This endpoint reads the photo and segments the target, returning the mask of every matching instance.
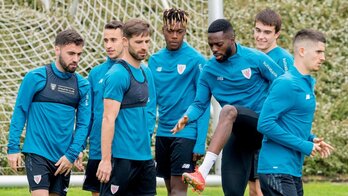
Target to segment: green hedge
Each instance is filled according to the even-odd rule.
[[[334,153],[329,159],[322,159],[318,157],[306,158],[304,169],[304,175],[311,175],[338,176],[342,174],[348,174],[348,67],[348,1],[340,0],[294,0],[272,1],[230,0],[224,0],[224,16],[232,22],[237,34],[237,40],[243,44],[253,46],[253,30],[254,18],[257,12],[267,7],[276,10],[282,17],[282,31],[279,40],[279,45],[287,49],[292,53],[292,38],[295,33],[303,28],[311,28],[323,31],[327,35],[326,61],[319,72],[315,76],[317,80],[316,88],[317,104],[317,109],[313,126],[313,131],[318,137],[323,137],[336,148]]]

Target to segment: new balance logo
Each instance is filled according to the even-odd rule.
[[[309,100],[310,98],[310,94],[307,94],[306,96],[306,100]]]
[[[156,71],[159,72],[163,71],[162,70],[162,67],[157,67]]]
[[[191,168],[190,167],[190,164],[184,164],[183,163],[182,168],[187,169]]]
[[[103,79],[100,79],[98,83],[101,84],[103,81]]]
[[[223,81],[225,79],[221,76],[219,77],[217,77],[218,82],[219,81]]]

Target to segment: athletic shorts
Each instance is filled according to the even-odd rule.
[[[236,120],[233,125],[233,129],[232,133],[237,137],[236,143],[237,145],[246,150],[254,151],[255,150],[259,150],[261,147],[263,136],[262,134],[257,131],[257,127],[258,119],[259,115],[253,111],[244,107],[238,106],[234,106],[237,108],[238,114]]]
[[[87,165],[85,174],[85,178],[82,189],[88,191],[94,192],[98,192],[99,194],[100,188],[100,182],[97,177],[96,175],[100,160],[93,160],[89,159]]]
[[[185,172],[193,172],[196,164],[192,159],[193,157],[193,149],[196,141],[191,139],[182,138],[174,137],[156,137],[155,153],[157,165],[156,168],[157,172],[157,176],[168,180],[172,176],[181,176]]]
[[[116,158],[112,158],[112,171],[110,179],[108,183],[101,183],[101,188],[100,195],[105,196],[113,195],[128,196],[134,195],[141,196],[156,195],[156,173],[155,164],[153,160],[139,161],[124,159]]]
[[[55,193],[64,196],[67,194],[70,178],[71,171],[66,177],[64,174],[59,174],[55,177],[54,174],[58,168],[55,165],[55,163],[39,155],[33,154],[28,152],[25,156],[25,165],[27,173],[27,177],[29,184],[30,191],[34,191],[40,189],[49,190],[49,193]]]
[[[297,177],[286,174],[259,174],[260,178],[260,182],[261,188],[262,191],[265,196],[285,196],[283,195],[290,196],[302,196],[304,195],[302,179],[301,177]]]

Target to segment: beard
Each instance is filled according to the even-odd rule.
[[[68,66],[65,61],[63,59],[61,55],[59,55],[59,62],[62,67],[63,68],[65,72],[74,73],[76,69],[77,68],[69,68],[69,64]]]
[[[229,45],[226,49],[225,53],[222,58],[222,59],[219,60],[217,59],[218,62],[223,62],[227,60],[232,54],[232,47],[230,46]]]
[[[145,59],[145,57],[142,57],[139,55],[137,53],[130,45],[128,50],[131,56],[135,59],[139,61],[141,61]]]

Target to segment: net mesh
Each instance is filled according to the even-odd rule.
[[[190,14],[190,18],[188,34],[186,38],[188,42],[204,54],[208,53],[205,30],[207,28],[208,4],[207,0],[193,0],[189,1],[185,0],[171,1],[135,0],[115,0],[111,1],[107,0],[57,0],[53,1],[45,0],[34,0],[30,1],[18,0],[0,0],[0,90],[1,94],[0,99],[0,146],[1,150],[0,157],[0,165],[6,165],[6,143],[8,136],[9,125],[19,86],[24,75],[31,69],[48,63],[54,59],[54,40],[57,33],[69,27],[73,27],[82,34],[86,42],[83,55],[79,65],[78,72],[86,76],[91,68],[105,60],[105,55],[103,47],[102,32],[105,23],[113,19],[124,21],[131,18],[139,18],[147,20],[153,28],[151,53],[163,47],[165,43],[161,32],[162,22],[162,13],[166,4],[170,7],[174,7],[185,9]],[[9,167],[0,167],[0,174],[8,173]]]

